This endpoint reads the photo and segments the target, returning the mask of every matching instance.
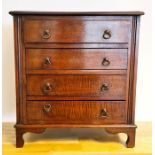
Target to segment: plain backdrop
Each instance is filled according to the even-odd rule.
[[[153,92],[151,91],[152,83],[153,79],[152,74],[153,69],[151,61],[152,59],[152,49],[151,41],[152,37],[151,36],[152,32],[151,15],[151,0],[3,0],[2,21],[3,21],[2,26],[2,37],[3,41],[2,46],[3,58],[3,94],[3,98],[2,102],[3,110],[2,108],[3,115],[2,117],[3,121],[15,121],[16,119],[15,110],[16,112],[15,93],[15,79],[14,56],[14,52],[13,29],[13,21],[12,17],[7,13],[11,10],[24,10],[29,11],[27,10],[36,11],[136,11],[144,11],[145,15],[141,17],[140,35],[139,50],[138,73],[137,84],[136,107],[136,121],[151,121],[152,119]]]

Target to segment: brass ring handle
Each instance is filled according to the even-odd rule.
[[[49,94],[47,93],[51,92],[52,88],[51,84],[48,82],[45,84],[44,85],[42,89],[44,94]]]
[[[50,31],[51,30],[47,29],[43,31],[42,36],[43,39],[49,39],[51,36]]]
[[[107,83],[104,83],[101,87],[101,91],[104,92],[109,90],[109,87]]]
[[[98,115],[102,118],[106,118],[107,116],[107,110],[104,108],[100,110],[100,115]]]
[[[110,65],[110,61],[105,57],[104,56],[102,63],[103,66],[109,66]]]
[[[110,39],[111,37],[111,31],[109,30],[105,30],[103,34],[103,38],[106,39]]]
[[[49,112],[51,111],[51,104],[46,104],[43,106],[43,110],[48,113]]]
[[[51,58],[50,57],[46,57],[43,62],[45,65],[50,65],[51,63]]]

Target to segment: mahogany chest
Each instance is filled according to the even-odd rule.
[[[128,147],[134,147],[135,143],[135,132],[136,126],[134,122],[135,106],[136,82],[138,50],[138,43],[140,16],[144,14],[143,12],[67,12],[34,12],[12,11],[9,14],[13,15],[14,21],[15,60],[16,74],[16,100],[17,122],[15,126],[16,130],[16,147],[23,147],[24,141],[22,135],[27,132],[42,133],[46,128],[87,127],[101,127],[110,133],[126,133],[128,137],[126,143]]]

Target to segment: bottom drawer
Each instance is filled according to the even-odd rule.
[[[50,123],[59,124],[109,124],[126,123],[126,102],[120,101],[68,101],[28,101],[27,104],[27,123],[32,124],[52,124]]]

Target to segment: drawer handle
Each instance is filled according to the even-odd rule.
[[[48,113],[49,112],[51,111],[51,104],[46,104],[43,106],[43,110]]]
[[[43,31],[42,36],[43,39],[49,39],[51,36],[50,31],[51,30],[47,29]]]
[[[109,90],[108,84],[106,83],[104,83],[101,87],[101,91],[104,92]]]
[[[106,39],[110,39],[111,37],[111,31],[109,30],[105,30],[103,34],[103,38]]]
[[[105,109],[101,109],[100,112],[100,117],[103,118],[107,117],[107,110],[104,108]]]
[[[104,59],[103,57],[102,65],[105,66],[109,66],[110,65],[110,61],[105,57]]]
[[[43,89],[42,89],[44,94],[48,94],[50,91],[51,93],[52,87],[50,83],[46,83],[45,85],[44,83]]]
[[[51,63],[51,58],[50,57],[46,57],[44,60],[44,64],[46,65],[50,65]]]

